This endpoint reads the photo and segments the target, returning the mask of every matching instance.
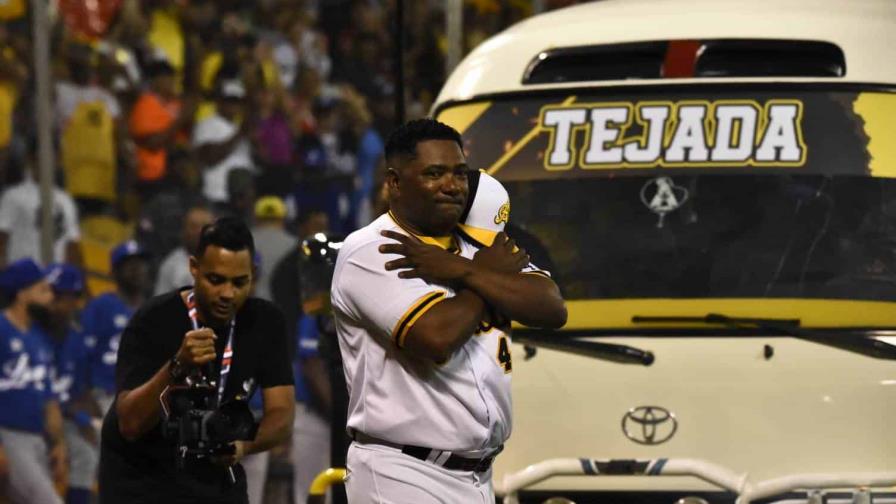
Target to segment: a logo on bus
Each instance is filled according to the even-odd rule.
[[[626,437],[636,443],[644,445],[656,445],[664,443],[673,437],[677,430],[678,424],[675,414],[662,407],[656,406],[641,406],[630,409],[624,416],[622,422],[622,430]]]
[[[689,193],[687,189],[683,187],[675,185],[673,181],[670,177],[659,177],[648,180],[639,193],[642,203],[646,206],[659,217],[657,227],[662,228],[666,214],[674,211],[683,206],[688,199]]]

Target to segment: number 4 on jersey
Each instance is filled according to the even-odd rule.
[[[503,367],[505,374],[512,372],[512,357],[509,345],[508,338],[505,336],[501,336],[499,340],[497,358],[499,365]]]

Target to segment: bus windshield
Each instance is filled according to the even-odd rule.
[[[504,182],[512,199],[510,234],[553,274],[569,299],[743,297],[830,298],[896,301],[896,180],[854,176],[790,175],[727,175],[708,174],[684,176],[641,176]]]
[[[510,232],[544,268],[551,269],[568,299],[707,298],[798,298],[896,301],[896,143],[896,95],[887,88],[804,83],[748,84],[729,85],[627,86],[523,92],[439,105],[435,116],[462,131],[469,165],[495,175],[511,194]]]

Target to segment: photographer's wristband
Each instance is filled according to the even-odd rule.
[[[169,375],[172,381],[179,382],[184,380],[188,376],[189,372],[188,368],[182,363],[178,360],[176,355],[170,360],[169,367]]]

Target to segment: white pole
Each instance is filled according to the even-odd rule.
[[[53,220],[54,153],[53,148],[51,80],[50,69],[50,26],[46,0],[32,0],[33,30],[32,34],[36,89],[35,104],[37,131],[37,164],[39,176],[41,207],[41,259],[45,265],[53,261],[54,230]]]

